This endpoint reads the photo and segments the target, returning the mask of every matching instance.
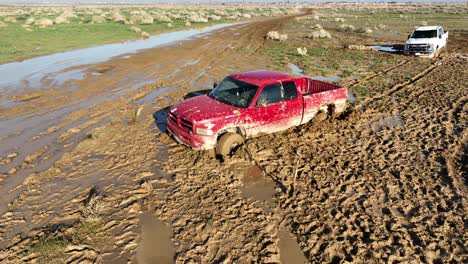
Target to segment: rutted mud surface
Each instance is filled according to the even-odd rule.
[[[205,153],[192,151],[175,143],[164,132],[164,114],[166,107],[181,99],[187,92],[209,88],[214,81],[235,70],[266,68],[270,64],[258,52],[265,44],[263,37],[269,30],[281,28],[286,19],[277,19],[211,34],[208,38],[134,55],[130,59],[109,61],[110,69],[95,79],[74,81],[81,89],[45,91],[27,104],[4,110],[3,115],[10,118],[35,118],[61,110],[65,107],[95,100],[89,107],[57,115],[61,119],[47,131],[30,134],[27,126],[21,131],[11,131],[0,140],[0,145],[14,136],[38,137],[36,141],[53,134],[53,142],[65,143],[74,135],[82,140],[73,150],[65,153],[47,171],[34,173],[34,167],[54,157],[53,144],[38,145],[31,155],[14,148],[2,150],[0,185],[9,194],[0,221],[0,262],[44,262],[42,241],[61,246],[51,257],[68,263],[85,262],[104,262],[119,263],[147,257],[162,257],[155,251],[147,254],[146,245],[157,235],[161,248],[178,263],[246,263],[273,263],[306,260],[313,263],[328,262],[450,262],[461,263],[466,260],[466,198],[467,101],[468,65],[466,59],[454,54],[467,54],[466,46],[455,44],[457,51],[449,51],[439,59],[421,60],[402,56],[397,64],[382,68],[362,79],[345,81],[351,91],[360,85],[368,87],[370,97],[358,99],[343,116],[320,123],[315,122],[277,134],[251,139],[230,158],[221,163]],[[118,83],[132,78],[129,72],[144,73],[149,85],[133,88]],[[155,96],[149,94],[164,87],[177,87]],[[91,130],[92,126],[109,117],[110,122]],[[58,103],[42,114],[53,99]],[[242,33],[232,38],[233,30]],[[18,182],[13,176],[24,175]]]

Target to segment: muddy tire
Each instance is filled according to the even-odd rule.
[[[316,115],[315,120],[320,122],[325,121],[328,117],[328,113],[325,111],[321,111]]]
[[[230,155],[235,148],[240,145],[244,142],[244,138],[240,135],[236,133],[227,133],[223,135],[222,135],[218,141],[216,148],[216,155],[223,157]]]

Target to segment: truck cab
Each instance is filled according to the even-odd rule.
[[[447,43],[448,37],[448,31],[444,31],[444,29],[440,26],[426,26],[422,27],[419,27],[409,35],[404,47],[404,55],[412,55],[430,57],[437,57],[441,49],[445,47]]]

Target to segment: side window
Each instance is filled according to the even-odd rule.
[[[295,83],[296,82],[284,82],[283,84],[284,94],[284,98],[286,101],[289,100],[294,99],[298,97],[297,90]]]
[[[277,84],[269,85],[263,88],[263,89],[257,100],[256,105],[256,107],[263,107],[272,104],[277,103],[282,101],[282,97],[281,84]]]

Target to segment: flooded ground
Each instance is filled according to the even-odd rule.
[[[116,57],[120,57],[126,59],[130,58],[132,53],[151,48],[193,38],[202,38],[209,32],[229,26],[229,24],[220,24],[200,29],[194,29],[160,34],[152,36],[147,39],[135,40],[119,43],[102,45],[83,49],[74,50],[33,58],[18,62],[14,62],[0,65],[0,73],[2,77],[0,81],[0,91],[2,91],[2,95],[19,92],[32,89],[45,89],[56,88],[71,80],[80,80],[88,76],[86,67],[75,68],[78,66],[95,64],[104,62]],[[91,72],[90,75],[98,75],[103,73],[95,72]]]
[[[336,82],[349,88],[351,101],[348,110],[343,116],[248,140],[232,157],[220,161],[203,152],[193,151],[176,143],[164,133],[164,119],[167,108],[198,90],[206,90],[230,72],[270,68],[276,66],[263,50],[276,43],[264,38],[268,31],[296,29],[296,35],[288,31],[290,44],[294,49],[305,41],[297,30],[303,21],[283,17],[225,27],[198,38],[116,57],[100,63],[75,67],[76,73],[84,66],[85,78],[70,78],[65,82],[56,82],[53,89],[30,90],[7,99],[20,104],[0,109],[0,263],[125,263],[132,261],[191,263],[240,263],[351,262],[463,262],[465,254],[466,180],[466,90],[464,84],[468,82],[466,56],[466,31],[451,35],[450,49],[438,59],[426,60],[378,51],[357,51],[353,56],[372,56],[374,61],[391,62],[369,65],[361,78]],[[287,60],[282,66],[284,71],[291,70]],[[364,36],[346,38],[358,41]]]

